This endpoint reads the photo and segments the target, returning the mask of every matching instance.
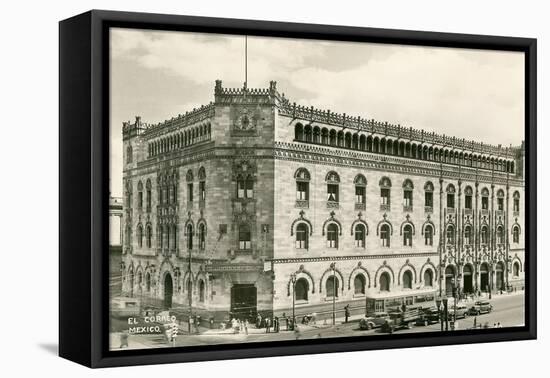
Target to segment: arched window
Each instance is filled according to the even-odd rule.
[[[303,141],[304,139],[304,129],[302,124],[301,123],[297,123],[295,126],[295,139],[298,141]]]
[[[519,233],[519,228],[518,226],[514,226],[512,231],[513,239],[513,243],[519,243],[519,237],[520,231]]]
[[[201,279],[199,282],[199,302],[201,302],[201,303],[205,301],[205,282]]]
[[[172,240],[172,247],[173,249],[177,248],[178,245],[177,241],[177,237],[178,233],[177,225],[173,225],[172,228],[171,236]]]
[[[186,230],[187,228],[187,248],[190,250],[194,249],[193,248],[193,226],[190,224],[188,224]]]
[[[240,198],[253,198],[253,189],[254,183],[253,179],[251,175],[248,175],[245,179],[243,176],[239,175],[237,179],[237,197]]]
[[[433,227],[430,225],[426,225],[424,231],[425,245],[428,246],[432,246],[433,244]]]
[[[366,178],[361,174],[360,174],[355,177],[354,181],[355,187],[355,201],[356,205],[360,205],[361,209],[364,209],[364,206],[366,198]]]
[[[327,186],[327,201],[330,202],[339,202],[339,184],[340,180],[339,175],[335,172],[332,171],[327,174],[326,178]]]
[[[389,210],[391,201],[390,202],[391,194],[391,182],[389,178],[385,177],[384,177],[380,180],[379,184],[381,192],[380,197],[381,195],[381,210]]]
[[[450,245],[454,245],[455,243],[455,230],[453,225],[448,225],[446,231],[446,243]]]
[[[366,232],[365,227],[363,224],[360,223],[355,226],[354,232],[355,240],[355,246],[364,248],[365,246],[365,236]]]
[[[429,211],[427,212],[433,211],[433,197],[434,187],[433,183],[428,181],[424,186],[425,196],[425,211]]]
[[[297,225],[296,230],[296,240],[295,242],[296,248],[301,249],[308,249],[308,236],[309,236],[307,223],[302,222]]]
[[[471,226],[467,225],[464,229],[464,244],[467,245],[471,245],[473,241],[472,236],[472,230]]]
[[[515,213],[519,213],[520,209],[520,195],[518,191],[515,191],[513,195],[513,212]]]
[[[504,242],[504,229],[502,226],[498,226],[496,232],[496,239],[497,244],[503,244]]]
[[[148,179],[146,183],[146,210],[148,213],[151,212],[151,203],[152,199],[151,198],[152,194],[151,193],[152,187],[150,179]]]
[[[327,247],[330,248],[338,248],[338,226],[334,223],[330,223],[327,228]]]
[[[500,188],[497,192],[497,210],[500,211],[504,211],[504,197],[505,195],[503,190],[501,189]]]
[[[357,274],[354,279],[354,291],[355,295],[361,295],[365,294],[366,281],[364,275],[362,274]]]
[[[470,210],[472,210],[473,202],[472,200],[473,196],[473,191],[471,187],[469,186],[468,185],[465,189],[464,194],[465,192],[465,206],[464,204],[465,209]]]
[[[380,228],[380,233],[381,245],[384,247],[390,247],[390,228],[388,224],[383,224]]]
[[[513,275],[514,277],[518,277],[519,275],[520,270],[520,266],[518,262],[516,262],[518,261],[514,262],[513,267]]]
[[[138,202],[137,206],[139,210],[141,210],[143,206],[143,185],[141,181],[139,181],[138,184]]]
[[[454,185],[450,184],[447,187],[447,208],[452,209],[456,208],[455,207],[455,189]]]
[[[412,211],[413,205],[413,192],[414,186],[411,180],[410,179],[406,179],[403,183],[403,201],[404,211]]]
[[[426,269],[424,273],[424,286],[430,287],[433,286],[433,273],[431,269]]]
[[[333,275],[329,277],[328,278],[326,282],[326,289],[327,297],[338,297],[339,285],[339,281],[337,277]]]
[[[142,225],[138,225],[137,230],[138,246],[141,248],[143,245],[143,229]]]
[[[200,223],[199,226],[198,230],[199,232],[198,236],[199,240],[199,248],[200,250],[204,250],[205,249],[206,233],[206,227],[204,223]]]
[[[251,249],[251,233],[249,225],[245,224],[241,224],[239,227],[239,249],[242,250],[247,250]]]
[[[383,272],[380,276],[379,283],[380,291],[385,292],[389,291],[390,289],[390,277],[388,273],[387,272]]]
[[[413,278],[412,273],[410,270],[408,270],[403,273],[403,279],[402,277],[403,283],[403,288],[406,289],[412,289],[412,282]]]
[[[310,175],[306,168],[301,168],[296,171],[295,175],[296,185],[296,199],[300,201],[309,201],[309,187]]]
[[[133,151],[131,146],[128,146],[126,150],[127,154],[127,163],[131,163],[133,159]]]
[[[151,276],[149,272],[147,272],[145,276],[145,281],[146,291],[149,292],[150,292],[151,288]]]
[[[482,210],[488,210],[489,208],[489,191],[487,188],[483,188],[481,191],[481,206]]]
[[[309,288],[309,284],[307,280],[304,278],[299,278],[295,283],[295,297],[296,301],[307,301],[308,299]]]
[[[146,228],[146,244],[147,248],[151,248],[152,246],[152,229],[151,225],[147,225]]]
[[[481,244],[487,244],[488,242],[488,227],[485,225],[483,225],[480,230],[481,242]]]
[[[206,174],[205,169],[204,167],[200,167],[198,174],[199,178],[199,201],[203,203],[205,202],[206,198]]]
[[[412,245],[412,236],[413,232],[412,227],[410,224],[408,224],[403,227],[403,245],[411,247]]]
[[[169,225],[165,225],[164,228],[165,246],[168,249],[170,249],[171,246],[170,245],[171,240],[170,237],[170,227]]]

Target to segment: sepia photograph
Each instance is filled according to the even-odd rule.
[[[478,332],[481,341],[489,328],[524,327],[528,251],[525,247],[526,154],[525,145],[525,52],[174,31],[113,27],[109,29],[109,192],[109,351],[334,338],[361,338],[418,333]]]

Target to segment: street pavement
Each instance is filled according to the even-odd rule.
[[[130,335],[128,339],[128,349],[136,349],[178,346],[210,345],[215,344],[231,344],[247,342],[259,342],[285,340],[304,339],[378,335],[382,333],[379,329],[369,330],[360,330],[358,321],[362,316],[351,317],[349,323],[344,323],[344,319],[337,318],[334,327],[330,320],[308,325],[298,325],[299,332],[286,331],[284,324],[279,333],[266,333],[264,329],[258,329],[250,325],[248,335],[243,332],[235,334],[232,329],[220,330],[215,329],[203,331],[199,334],[186,334],[177,336],[175,343],[169,342],[161,335]],[[458,319],[457,326],[458,330],[474,328],[474,317],[477,327],[485,325],[492,327],[499,323],[503,327],[523,326],[525,324],[524,297],[523,292],[495,295],[489,301],[493,306],[492,313],[475,316],[469,316],[463,319]],[[440,323],[427,326],[416,326],[411,329],[398,330],[395,334],[404,333],[436,332],[440,331]],[[113,350],[120,349],[120,334],[114,332],[111,336],[111,346]],[[469,307],[474,303],[466,300],[465,304]]]

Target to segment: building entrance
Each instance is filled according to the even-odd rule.
[[[256,317],[257,311],[257,288],[252,284],[234,284],[231,289],[231,316],[240,319],[247,319],[252,320]]]
[[[173,282],[170,274],[166,274],[165,276],[164,283],[164,308],[169,309],[172,307],[173,287]]]
[[[473,293],[473,276],[472,267],[469,265],[465,265],[463,268],[463,282],[464,280],[463,288],[463,292],[467,294],[469,294]]]

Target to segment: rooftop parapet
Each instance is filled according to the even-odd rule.
[[[449,136],[402,126],[360,117],[349,116],[344,113],[340,114],[332,112],[329,110],[320,110],[312,106],[308,107],[289,102],[284,96],[280,102],[280,113],[291,117],[294,119],[302,119],[311,122],[316,122],[353,129],[369,133],[393,137],[398,139],[403,138],[424,143],[429,143],[454,148],[495,155],[505,156],[507,152],[512,154],[522,149],[522,146],[512,147],[508,149],[499,145],[497,146],[469,140]]]

